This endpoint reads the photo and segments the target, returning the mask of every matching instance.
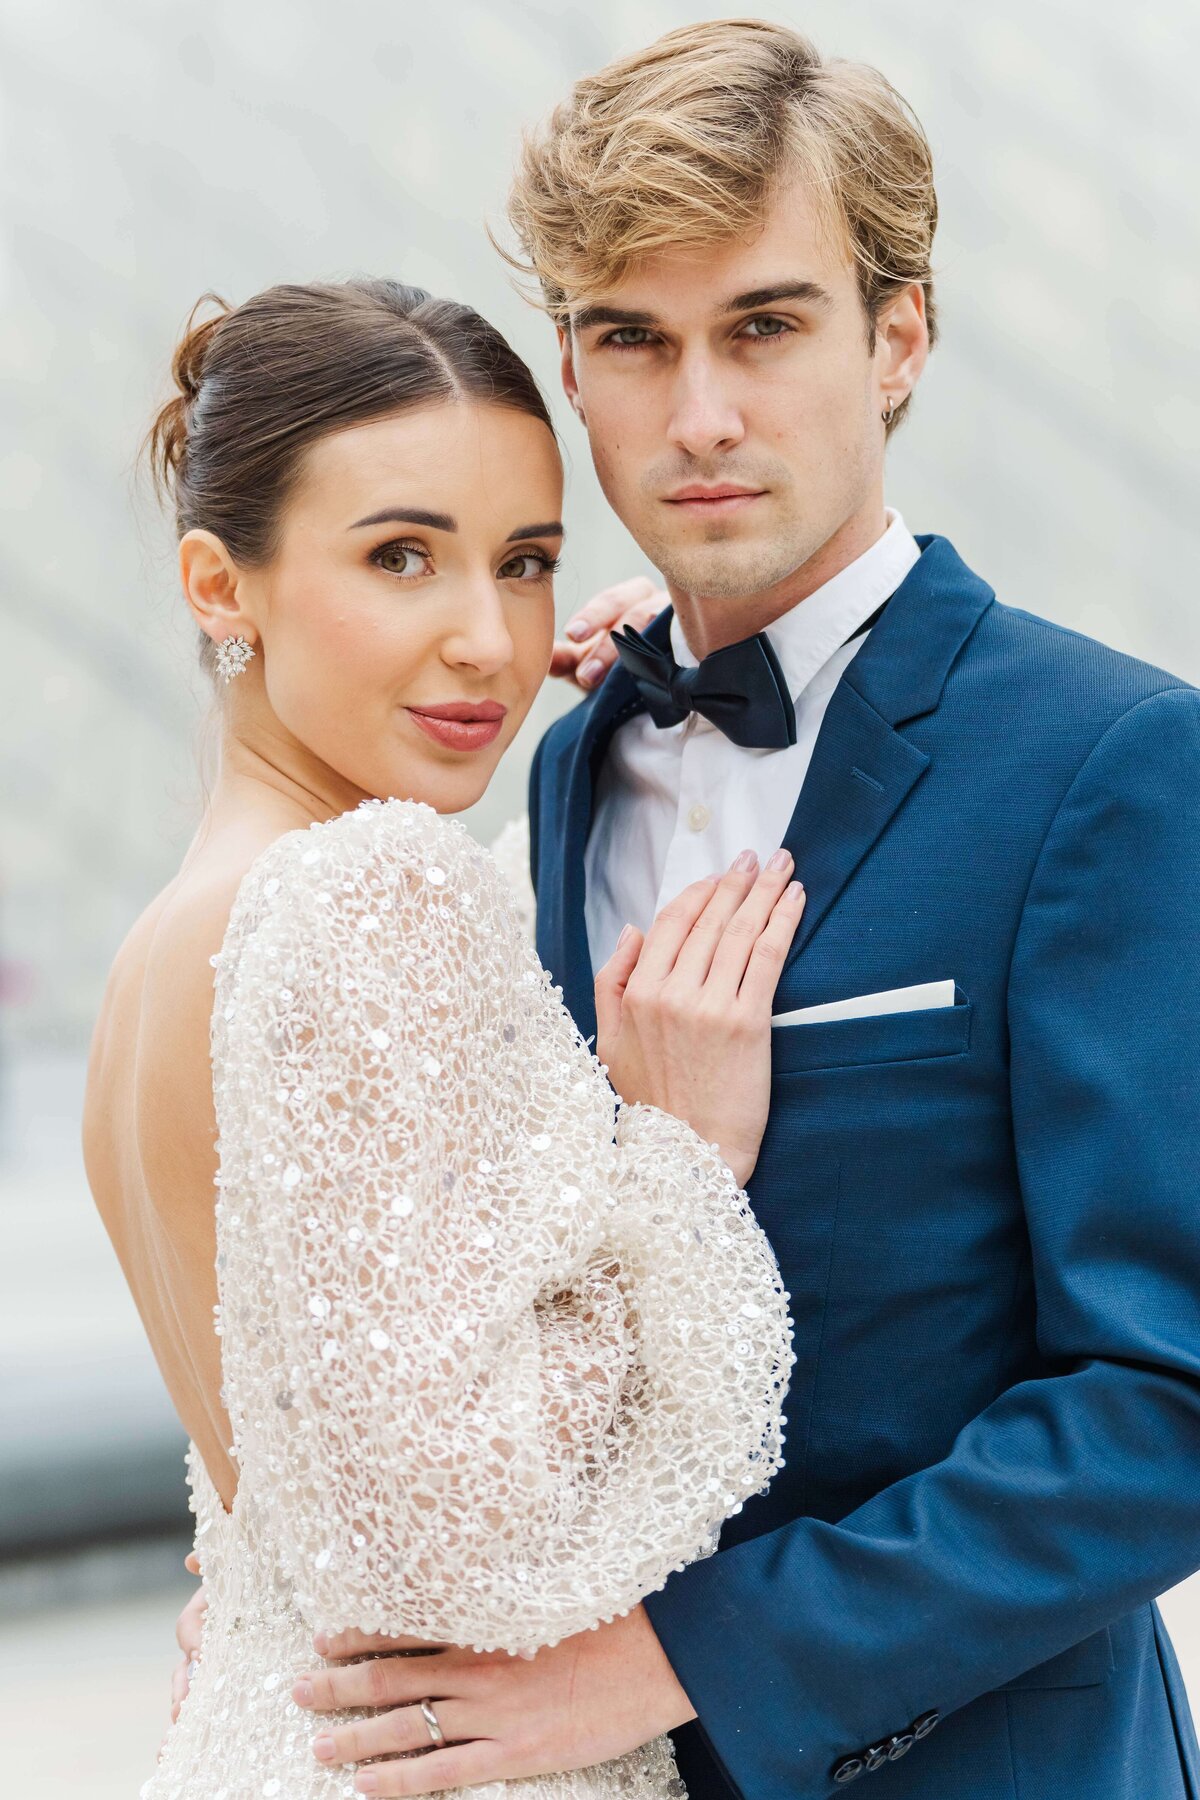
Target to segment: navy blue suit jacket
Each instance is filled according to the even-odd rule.
[[[941,537],[924,537],[921,556],[835,689],[786,838],[808,892],[806,914],[777,990],[777,1011],[952,976],[957,1004],[943,1010],[775,1028],[771,1115],[750,1192],[793,1297],[796,1352],[783,1472],[725,1528],[718,1554],[674,1575],[646,1608],[699,1719],[675,1738],[691,1800],[821,1800],[869,1771],[882,1800],[1199,1800],[1200,1758],[1176,1662],[1152,1599],[1200,1563],[1200,692],[1172,676],[998,601]],[[540,950],[586,1037],[595,1029],[584,907],[584,855],[596,773],[614,729],[639,703],[621,669],[548,731],[536,755],[530,796]]]

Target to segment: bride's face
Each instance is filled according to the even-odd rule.
[[[349,785],[367,795],[421,800],[448,814],[475,803],[523,720],[548,670],[553,638],[553,573],[561,539],[562,469],[553,435],[533,416],[495,405],[456,401],[382,418],[328,436],[311,447],[282,520],[278,551],[267,568],[244,575],[238,586],[261,637],[259,678],[270,712],[288,734]]]

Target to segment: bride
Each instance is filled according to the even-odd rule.
[[[693,885],[642,935],[630,928],[597,980],[599,1061],[588,1053],[529,944],[519,905],[490,856],[449,816],[477,801],[528,710],[549,665],[562,476],[555,438],[535,380],[495,330],[467,308],[387,281],[277,287],[191,327],[174,357],[178,390],[150,434],[155,467],[175,500],[183,588],[224,703],[221,776],[179,872],[135,925],[116,958],[94,1038],[84,1128],[90,1183],[189,1440],[189,1483],[208,1601],[202,1658],[145,1800],[320,1800],[389,1787],[415,1750],[472,1771],[449,1698],[409,1708],[410,1738],[358,1771],[321,1766],[291,1684],[314,1663],[313,1634],[359,1630],[527,1655],[631,1609],[676,1567],[712,1550],[720,1523],[781,1466],[780,1404],[791,1362],[785,1293],[744,1194],[766,1118],[773,982],[804,905],[786,857]],[[665,1799],[683,1792],[664,1738],[615,1763],[510,1783],[513,1796]]]

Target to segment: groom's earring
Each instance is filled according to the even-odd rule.
[[[257,654],[247,639],[241,636],[233,636],[219,642],[216,647],[215,664],[216,670],[227,684],[245,671],[249,661]]]
[[[887,401],[887,406],[881,417],[885,425],[889,425],[895,413],[895,403],[893,397],[889,395]]]

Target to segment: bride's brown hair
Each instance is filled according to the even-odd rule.
[[[554,431],[546,403],[530,370],[495,327],[468,306],[395,281],[356,278],[342,283],[275,285],[234,308],[212,292],[196,302],[171,362],[177,391],[159,411],[143,444],[159,495],[172,505],[178,534],[205,528],[245,567],[262,567],[275,554],[282,515],[309,446],[329,433],[411,407],[468,398],[524,411]],[[203,636],[200,660],[211,671],[216,647]]]

